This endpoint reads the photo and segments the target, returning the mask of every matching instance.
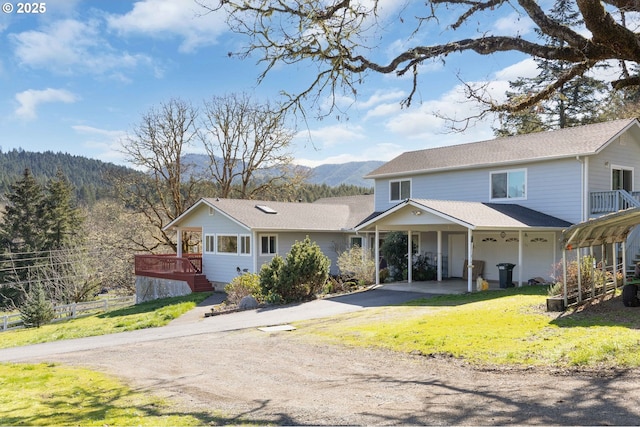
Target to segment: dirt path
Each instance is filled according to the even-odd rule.
[[[180,411],[198,416],[205,423],[227,424],[244,422],[305,425],[387,425],[410,424],[469,425],[527,424],[534,425],[630,425],[640,423],[640,378],[636,376],[575,374],[570,375],[532,370],[508,371],[474,370],[455,360],[442,360],[375,350],[353,349],[313,343],[297,332],[265,333],[252,328],[244,331],[211,333],[167,340],[160,340],[51,356],[43,359],[94,368],[122,378],[136,388],[173,398],[180,406]]]

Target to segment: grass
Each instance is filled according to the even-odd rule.
[[[187,413],[174,409],[170,402],[144,393],[134,391],[120,382],[105,375],[86,369],[70,368],[52,364],[0,364],[0,425],[125,425],[182,426],[212,424],[224,424],[226,418],[207,413]],[[107,334],[138,329],[162,326],[189,310],[210,295],[210,293],[199,293],[181,297],[162,299],[108,312],[48,325],[35,329],[25,329],[0,333],[0,348],[10,347],[66,339]]]
[[[180,297],[160,299],[143,303],[133,306],[80,318],[43,326],[39,328],[21,329],[0,333],[0,348],[6,348],[60,340],[86,337],[163,326],[193,308],[212,293],[194,293]]]
[[[50,364],[23,365],[19,364],[0,364],[0,425],[72,425],[95,426],[118,425],[185,426],[211,424],[218,418],[206,413],[183,413],[174,409],[169,402],[154,396],[134,391],[120,382],[102,374],[85,369],[71,368]]]
[[[301,330],[332,342],[353,346],[378,347],[404,352],[435,356],[458,357],[474,364],[596,368],[601,369],[640,366],[640,309],[625,308],[618,295],[596,304],[562,314],[546,312],[546,287],[525,287],[525,288],[493,291],[453,296],[445,296],[419,300],[403,306],[378,308],[341,316],[335,318],[301,323]]]

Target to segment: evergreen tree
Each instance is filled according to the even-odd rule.
[[[518,112],[505,112],[500,117],[501,127],[495,130],[496,136],[506,136],[594,123],[605,120],[602,116],[602,102],[607,89],[605,83],[592,77],[580,75],[562,83],[562,77],[573,67],[570,63],[561,60],[543,59],[537,58],[535,61],[540,72],[535,78],[520,78],[509,83],[512,91],[506,93],[510,104],[517,103],[518,99],[523,99],[541,91],[553,84],[558,84],[553,96],[526,110]],[[548,17],[564,27],[577,28],[583,24],[580,13],[576,9],[575,1],[557,0]],[[561,49],[566,46],[566,41],[554,38],[536,29],[540,37],[547,40],[547,44]]]
[[[82,221],[80,210],[76,205],[74,198],[74,190],[72,185],[59,169],[54,179],[50,180],[47,186],[47,192],[43,202],[43,226],[44,240],[43,250],[59,249],[69,244],[78,243],[81,238],[79,231]]]
[[[44,199],[43,189],[34,178],[29,169],[25,169],[22,179],[16,182],[10,186],[10,191],[6,196],[9,204],[5,207],[5,212],[0,223],[0,243],[3,250],[13,253],[18,253],[38,251],[42,249],[45,239],[42,228],[42,223]]]
[[[34,327],[38,328],[43,325],[49,323],[55,318],[55,314],[52,303],[46,299],[45,291],[41,283],[36,282],[28,293],[24,303],[20,307],[19,309],[23,323],[26,328]]]

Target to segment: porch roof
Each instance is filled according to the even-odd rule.
[[[609,214],[577,224],[567,229],[563,232],[562,241],[566,249],[574,249],[605,244],[624,242],[632,228],[640,223],[640,208],[631,208],[618,212]]]
[[[364,230],[372,226],[377,222],[394,214],[406,208],[411,209],[413,214],[425,212],[442,220],[439,224],[456,224],[473,230],[482,229],[566,229],[573,224],[563,220],[516,204],[505,204],[443,200],[409,199],[383,212],[376,212],[355,227],[357,231]],[[419,220],[411,222],[411,225],[420,224]]]

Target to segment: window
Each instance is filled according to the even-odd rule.
[[[241,236],[240,237],[240,254],[243,255],[251,255],[250,236],[248,235],[243,235]]]
[[[514,171],[494,172],[491,173],[491,199],[522,199],[526,198],[526,170],[512,170]]]
[[[363,248],[363,238],[360,236],[350,236],[349,243],[349,247],[352,248],[356,246]]]
[[[612,190],[625,190],[630,192],[633,191],[633,169],[626,169],[616,166],[612,166]]]
[[[261,238],[261,255],[277,254],[277,239],[275,235],[262,235]]]
[[[204,239],[205,252],[211,253],[215,252],[215,235],[206,235],[205,234]]]
[[[217,253],[230,254],[238,254],[238,237],[235,235],[217,235]]]
[[[402,181],[390,181],[390,201],[399,201],[411,198],[411,180],[404,180]]]

